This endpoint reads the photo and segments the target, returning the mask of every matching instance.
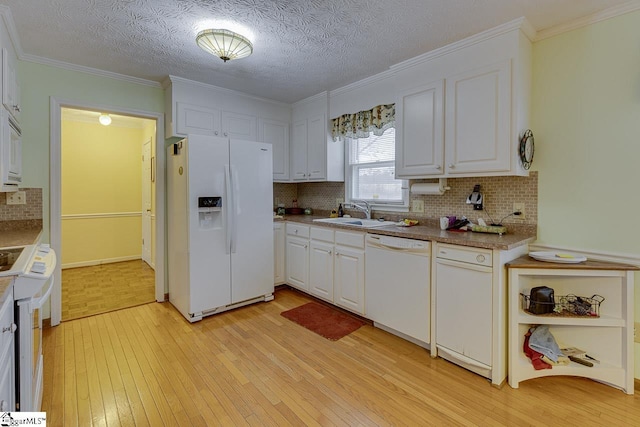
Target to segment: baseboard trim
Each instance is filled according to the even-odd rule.
[[[106,259],[98,260],[94,260],[71,263],[66,263],[61,265],[61,269],[75,268],[82,267],[94,266],[98,265],[115,263],[120,262],[138,260],[142,260],[141,256],[128,256],[124,257],[118,257]]]

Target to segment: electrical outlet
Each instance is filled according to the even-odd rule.
[[[275,199],[275,203],[274,204],[276,207],[280,205],[280,200],[277,196]]]
[[[524,203],[515,203],[514,201],[513,206],[513,212],[520,212],[520,215],[517,215],[513,216],[517,219],[525,220],[523,219],[527,218],[525,216],[525,210]]]
[[[344,203],[344,199],[342,198],[336,198],[335,206],[339,206],[339,205]]]
[[[24,191],[15,191],[17,192],[7,193],[6,205],[22,205],[26,204],[26,192]]]
[[[636,322],[635,324],[634,322],[634,340],[636,343],[640,343],[640,334],[639,336],[640,328],[640,322]]]
[[[423,213],[424,211],[424,201],[422,200],[413,200],[412,203],[412,211],[418,213]]]

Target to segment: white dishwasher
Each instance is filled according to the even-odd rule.
[[[435,338],[438,355],[485,377],[491,378],[493,318],[492,295],[492,285],[493,275],[491,250],[443,244],[438,244],[435,267]]]
[[[367,234],[365,260],[365,307],[366,317],[374,321],[375,326],[429,349],[430,334],[430,242],[379,235]]]

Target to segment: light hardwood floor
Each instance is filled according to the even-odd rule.
[[[153,269],[142,260],[129,261],[68,269],[62,270],[62,320],[65,321],[130,307],[155,301],[155,274]]]
[[[281,312],[308,302],[309,298],[295,291],[286,289],[277,291],[273,302],[256,304],[206,318],[191,325],[168,303],[153,303],[63,323],[44,332],[45,361],[43,406],[49,426],[108,426],[291,425],[388,426],[466,425],[516,426],[531,425],[620,426],[640,425],[640,395],[629,396],[618,390],[586,379],[563,377],[545,378],[523,382],[518,390],[491,387],[488,381],[441,359],[432,359],[426,350],[371,326],[367,325],[338,341],[329,341],[280,316]]]

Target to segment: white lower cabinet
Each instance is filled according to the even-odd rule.
[[[286,283],[299,289],[304,291],[308,291],[309,263],[309,226],[288,223],[286,227]]]
[[[335,243],[334,290],[334,303],[342,307],[363,315],[365,314],[365,280],[364,233],[336,231],[335,236]]]
[[[15,411],[15,365],[14,342],[15,324],[14,326],[13,294],[10,288],[6,293],[7,296],[0,306],[0,412]]]
[[[318,297],[333,302],[334,290],[334,257],[333,253],[334,247],[332,243],[319,242],[311,240],[310,245],[309,280],[309,292]]]
[[[328,227],[309,227],[301,224],[287,223],[286,228],[287,235],[286,240],[286,283],[319,298],[361,315],[365,315],[364,293],[365,285],[364,242],[365,232],[335,231]]]
[[[285,280],[285,228],[283,223],[279,222],[273,224],[274,230],[274,285],[284,284]]]
[[[310,238],[309,283],[309,292],[315,296],[333,303],[334,297],[334,230],[326,227],[311,227],[310,232]]]

